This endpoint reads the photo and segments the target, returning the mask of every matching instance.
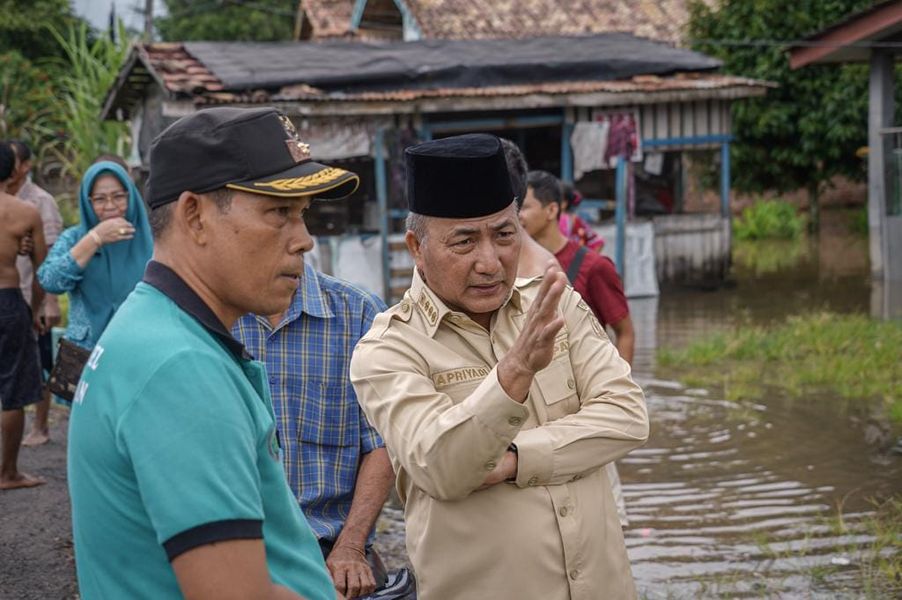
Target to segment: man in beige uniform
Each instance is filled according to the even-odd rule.
[[[405,507],[408,551],[418,579],[419,597],[424,600],[485,599],[585,600],[634,598],[636,594],[612,494],[602,466],[645,442],[649,430],[643,394],[588,307],[573,293],[564,294],[567,279],[552,260],[543,277],[515,284],[521,234],[500,142],[491,135],[468,135],[425,143],[407,150],[409,217],[407,242],[417,266],[412,286],[400,303],[380,315],[354,352],[350,376],[364,411],[384,438],[397,475],[397,488]]]

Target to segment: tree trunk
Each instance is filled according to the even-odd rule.
[[[820,213],[819,196],[820,188],[819,184],[815,183],[808,186],[809,212],[809,232],[815,235],[819,234],[820,220]]]

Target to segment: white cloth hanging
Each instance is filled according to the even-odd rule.
[[[609,122],[580,122],[575,124],[570,141],[573,152],[574,174],[574,180],[578,180],[586,173],[593,170],[609,168],[604,162],[604,158],[607,145]]]

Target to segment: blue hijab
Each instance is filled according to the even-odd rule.
[[[79,191],[80,233],[82,237],[100,222],[89,198],[96,179],[103,174],[111,174],[117,178],[129,195],[125,218],[135,227],[135,234],[132,239],[102,246],[86,267],[79,288],[83,298],[92,333],[95,340],[99,337],[120,305],[142,278],[147,263],[151,257],[153,249],[153,240],[143,200],[137,188],[125,170],[118,164],[106,161],[93,164],[85,173]]]

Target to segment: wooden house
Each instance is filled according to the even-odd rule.
[[[892,0],[877,3],[868,9],[850,16],[813,35],[806,42],[790,49],[790,66],[795,69],[821,64],[823,69],[840,63],[868,63],[870,67],[869,86],[868,154],[868,216],[870,264],[874,284],[873,313],[885,316],[902,316],[902,127],[895,122],[895,69],[900,50],[899,41],[902,30],[902,1]]]
[[[770,83],[718,73],[719,61],[704,55],[627,33],[592,33],[583,35],[481,39],[360,40],[351,35],[319,42],[281,43],[205,42],[147,44],[135,47],[104,103],[103,117],[131,120],[135,143],[134,161],[146,161],[150,140],[178,117],[213,105],[275,106],[290,116],[318,159],[337,161],[362,174],[363,186],[348,203],[322,205],[315,225],[317,234],[337,236],[320,245],[334,249],[323,269],[342,275],[339,244],[348,237],[368,242],[364,254],[382,258],[360,270],[379,279],[367,286],[392,298],[404,285],[404,252],[391,253],[391,236],[401,233],[406,204],[403,192],[403,148],[420,140],[472,131],[488,131],[514,140],[524,151],[532,168],[547,169],[573,182],[575,157],[572,137],[576,128],[610,114],[629,114],[635,120],[644,156],[656,155],[653,170],[641,161],[634,165],[637,181],[651,181],[651,193],[636,185],[636,199],[657,195],[671,200],[644,214],[638,201],[628,215],[653,221],[655,278],[666,283],[722,279],[728,271],[730,249],[728,197],[729,185],[730,106],[735,100],[764,94]],[[718,215],[688,215],[681,209],[683,152],[714,151],[721,165],[722,208]],[[616,168],[583,173],[576,183],[602,215],[617,195]],[[630,290],[630,260],[618,255]],[[627,229],[626,219],[620,219],[620,231]]]

